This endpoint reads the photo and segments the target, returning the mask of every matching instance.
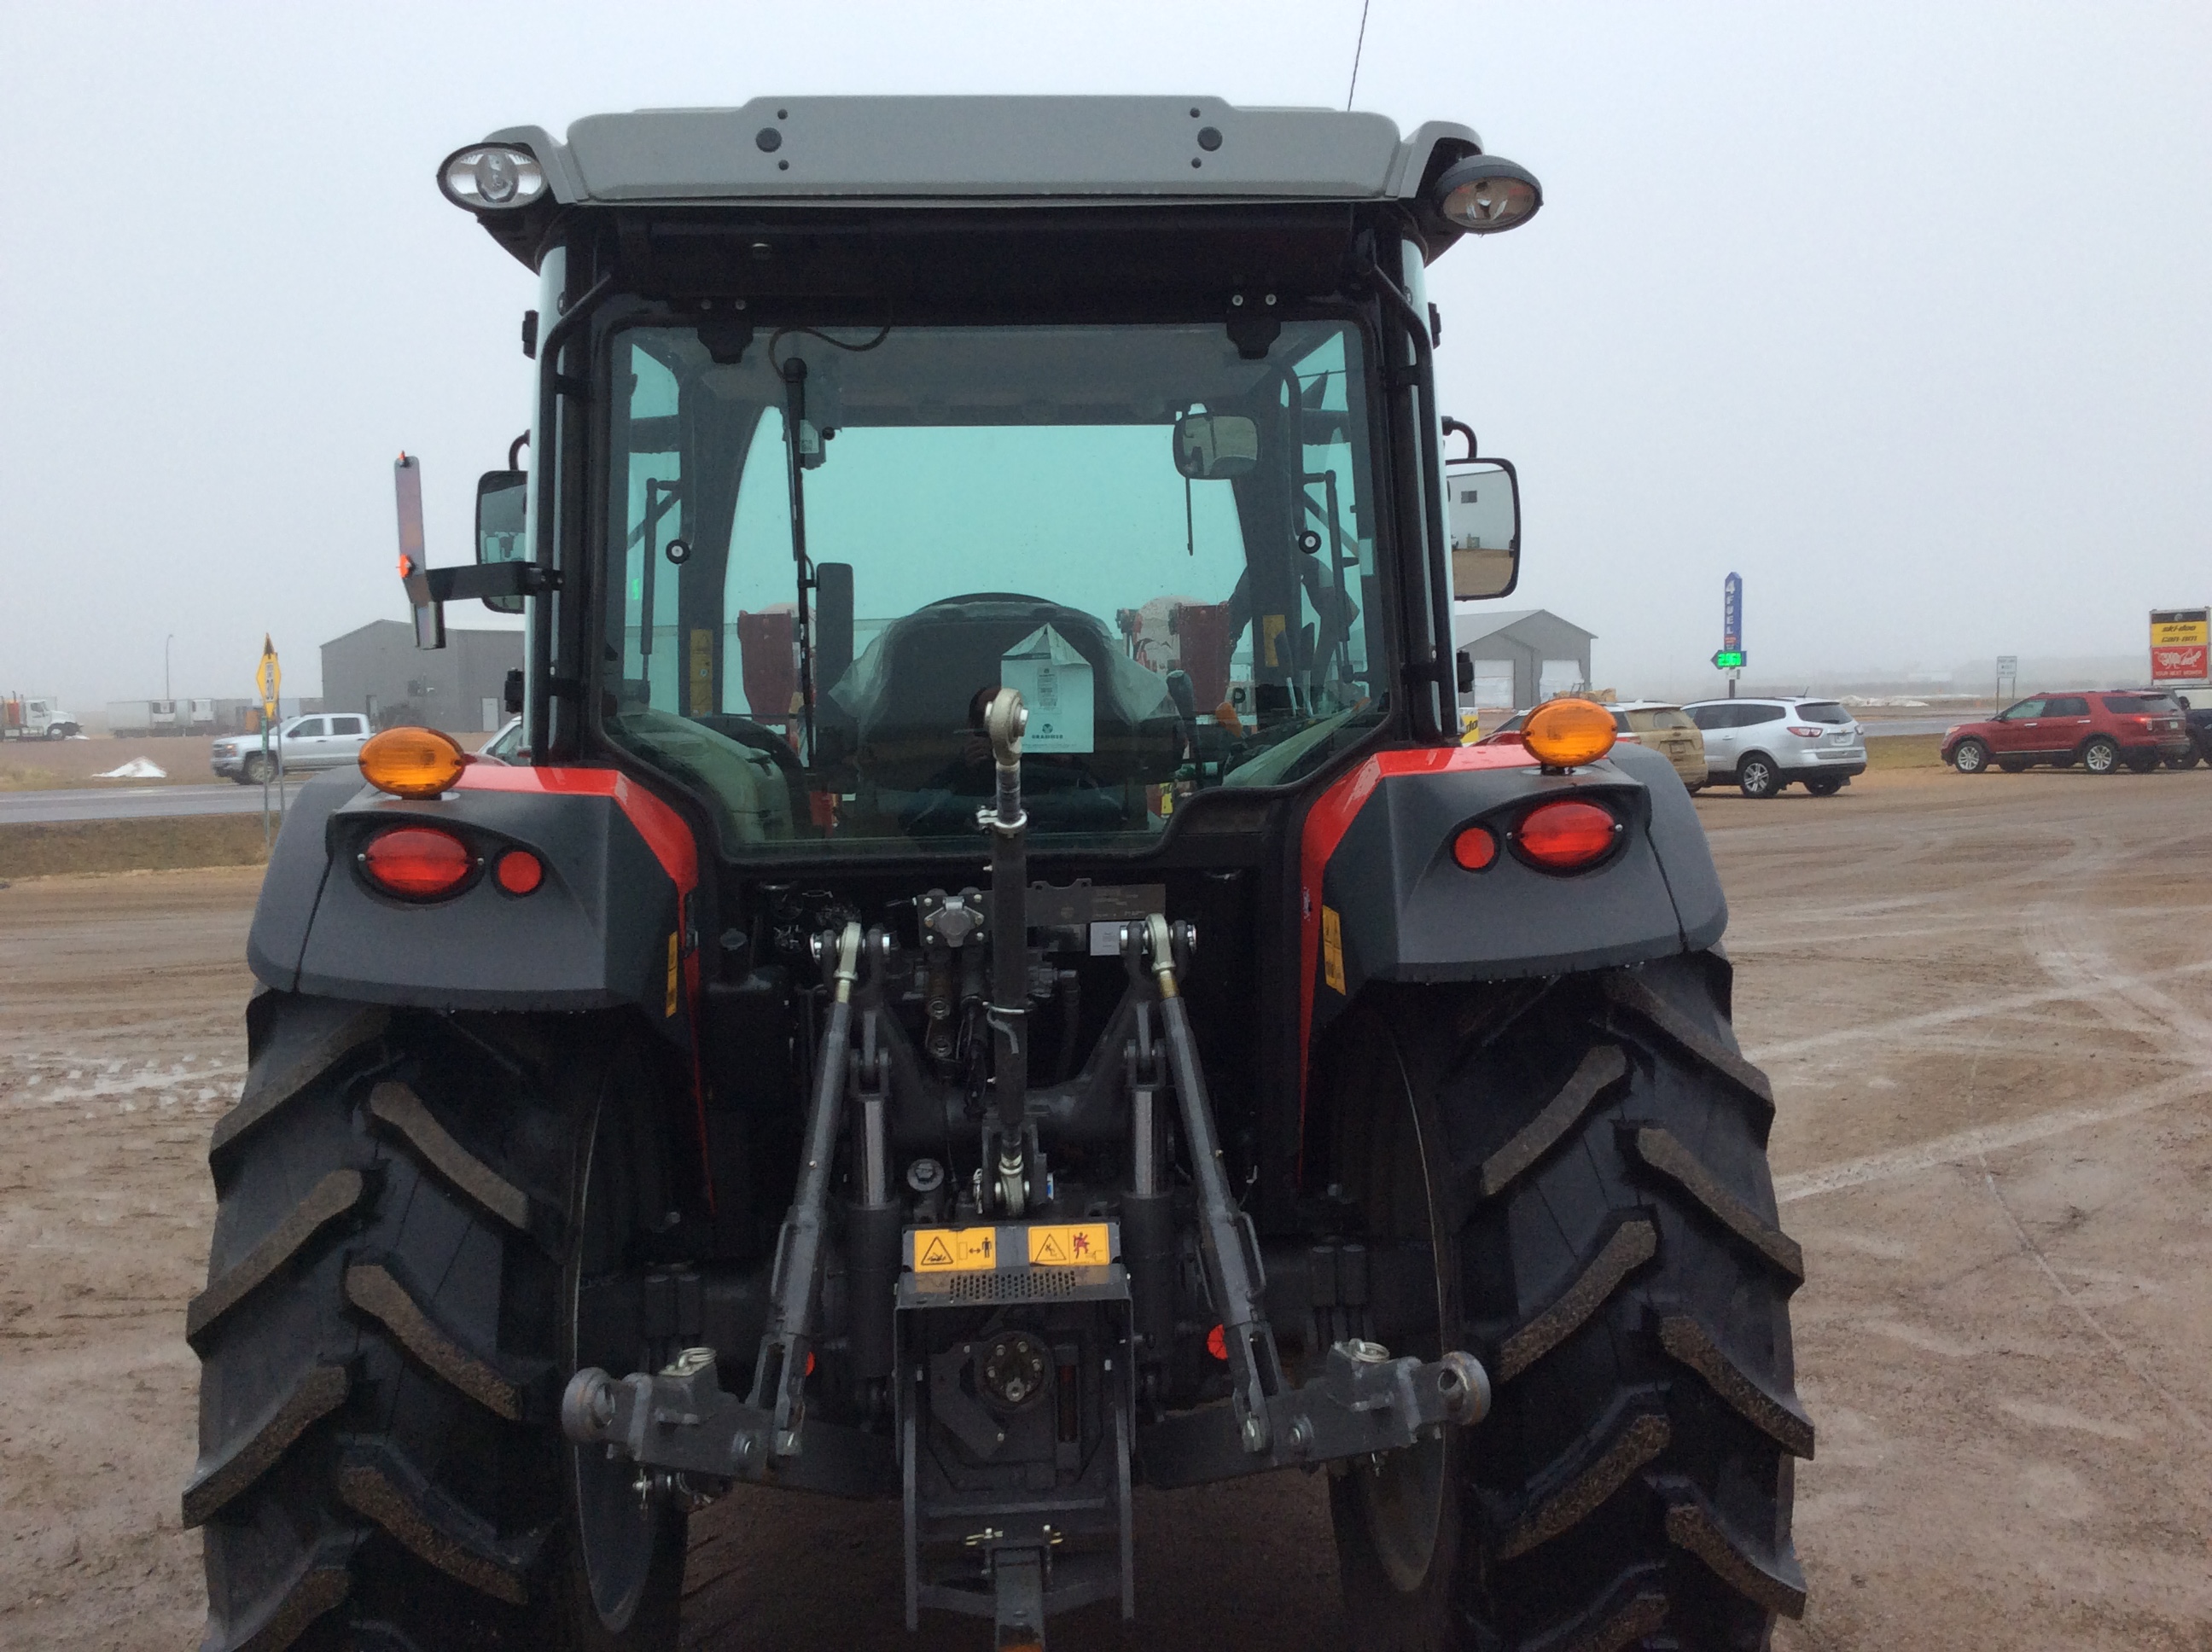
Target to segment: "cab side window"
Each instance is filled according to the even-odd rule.
[[[2055,696],[2044,702],[2044,715],[2052,717],[2073,717],[2089,715],[2089,707],[2086,696]]]

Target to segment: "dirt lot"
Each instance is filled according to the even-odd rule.
[[[1798,1471],[1797,1540],[1813,1588],[1808,1618],[1777,1636],[1779,1649],[2212,1649],[2212,868],[2205,774],[1983,776],[1901,769],[1875,774],[1833,800],[1701,799],[1733,902],[1740,1029],[1780,1097],[1773,1149],[1785,1222],[1805,1245],[1810,1281],[1796,1299],[1801,1389],[1820,1429],[1818,1458]],[[0,1643],[173,1649],[194,1642],[200,1614],[196,1540],[178,1529],[176,1496],[191,1459],[193,1361],[179,1334],[183,1302],[198,1285],[210,1208],[201,1145],[239,1079],[243,929],[258,873],[233,871],[33,882],[0,891],[0,1113],[11,1149],[0,1169]],[[896,1510],[741,1495],[696,1523],[685,1642],[696,1649],[977,1647],[979,1627],[934,1622],[915,1640],[897,1627]],[[1295,1476],[1140,1505],[1142,1646],[1335,1649],[1344,1643],[1319,1482]],[[1125,1644],[1111,1619],[1087,1613],[1063,1625],[1060,1647]],[[809,1590],[793,1582],[825,1553],[870,1587]]]

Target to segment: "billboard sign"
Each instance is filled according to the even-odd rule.
[[[1742,580],[1739,574],[1731,571],[1724,580],[1724,600],[1723,652],[1735,653],[1742,651]]]
[[[2197,683],[2212,680],[2208,672],[2208,652],[2212,650],[2212,610],[2201,608],[2153,610],[2150,616],[2151,680],[2154,683]]]

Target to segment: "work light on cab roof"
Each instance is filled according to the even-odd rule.
[[[544,191],[545,176],[538,161],[527,149],[513,146],[478,144],[459,150],[443,162],[439,173],[441,190],[456,204],[474,211],[498,210],[527,206]]]
[[[1534,216],[1542,204],[1541,184],[1529,171],[1516,163],[1496,155],[1474,155],[1453,165],[1438,179],[1435,194],[1439,212],[1451,225],[1474,234],[1492,234],[1517,228]]]

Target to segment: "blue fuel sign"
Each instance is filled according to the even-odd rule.
[[[1726,577],[1724,583],[1724,602],[1723,651],[1738,653],[1742,651],[1742,580],[1739,574],[1731,571]]]

